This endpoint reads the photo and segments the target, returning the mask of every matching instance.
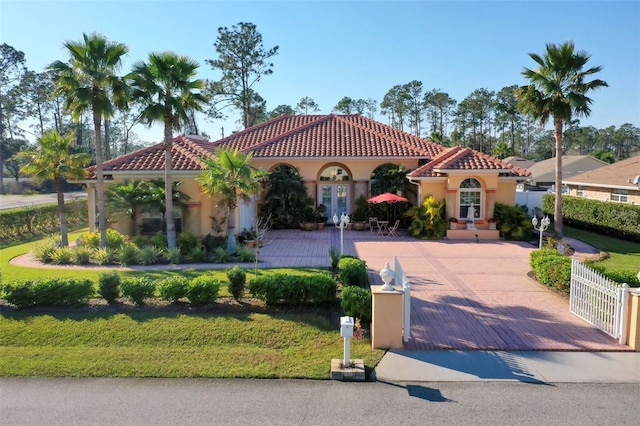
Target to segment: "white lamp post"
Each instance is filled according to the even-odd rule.
[[[548,227],[550,223],[550,219],[546,216],[540,221],[540,225],[538,227],[538,221],[537,217],[534,216],[532,219],[532,223],[535,230],[539,231],[540,235],[539,240],[539,249],[543,248],[542,247],[542,243],[543,233]]]
[[[343,232],[345,227],[346,227],[350,220],[349,221],[349,217],[344,211],[341,215],[340,220],[339,220],[336,212],[333,217],[333,222],[336,227],[340,229],[340,255],[342,255],[344,251],[343,246]]]

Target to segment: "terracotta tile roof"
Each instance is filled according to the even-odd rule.
[[[445,150],[438,156],[434,158],[428,163],[418,168],[408,175],[411,177],[430,177],[443,176],[445,171],[454,170],[497,170],[501,176],[506,176],[523,177],[531,175],[527,170],[513,166],[481,152],[468,148],[462,148],[456,146]]]
[[[214,155],[217,148],[221,146],[246,152],[253,152],[254,159],[275,158],[416,158],[429,162],[412,173],[413,177],[436,176],[447,170],[498,170],[501,175],[528,176],[528,171],[503,163],[483,153],[466,148],[447,148],[368,118],[357,115],[284,115],[236,133],[215,142],[210,142],[197,136],[179,136],[173,139],[172,150],[172,168],[177,171],[199,171],[204,167],[201,158]],[[164,145],[160,143],[102,163],[105,173],[143,171],[164,171]],[[90,168],[90,178],[94,178],[94,168]]]
[[[284,115],[221,139],[218,144],[242,151],[252,151],[254,158],[337,157],[400,157],[431,158],[441,152],[444,147],[359,115]]]
[[[211,156],[215,150],[216,144],[208,141],[198,136],[179,136],[173,139],[172,148],[172,169],[177,171],[198,170],[203,170],[203,164],[200,158]],[[107,161],[103,163],[104,173],[122,171],[157,171],[164,170],[165,157],[164,156],[164,143],[159,143]],[[89,178],[95,178],[95,165],[88,169],[90,173]]]
[[[563,179],[563,183],[568,184],[590,186],[615,187],[626,188],[632,190],[638,190],[640,187],[632,183],[635,177],[640,175],[640,154],[636,156],[588,171],[588,172],[573,176],[569,178]]]

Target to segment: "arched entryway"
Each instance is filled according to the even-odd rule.
[[[352,179],[350,171],[344,165],[335,163],[336,164],[329,164],[320,171],[317,181],[317,196],[318,204],[323,204],[326,208],[326,214],[328,217],[339,216],[343,213],[350,214],[351,196],[351,185]]]

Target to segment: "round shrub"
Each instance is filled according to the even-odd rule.
[[[113,304],[120,295],[120,285],[121,281],[118,273],[114,271],[110,271],[108,272],[103,272],[99,273],[98,278],[98,283],[99,293],[101,297],[105,299],[108,303]]]
[[[226,274],[229,281],[230,282],[228,288],[232,295],[235,300],[240,300],[243,294],[245,286],[246,280],[246,273],[244,269],[238,266],[234,266],[234,267],[227,270]]]
[[[35,304],[32,286],[32,281],[23,280],[19,280],[7,284],[3,286],[3,297],[9,303],[16,306],[19,309],[27,308]]]
[[[118,262],[121,266],[125,266],[132,265],[136,264],[138,260],[139,249],[135,245],[131,244],[126,244],[121,246],[117,252],[117,256]]]
[[[340,259],[338,264],[339,276],[344,287],[353,286],[365,288],[369,285],[366,269],[366,262],[359,259],[344,257]]]
[[[237,246],[232,255],[236,259],[240,262],[246,263],[254,261],[256,256],[253,250],[249,247],[242,245]]]
[[[95,249],[92,257],[95,262],[99,265],[109,265],[115,263],[116,253],[112,249],[106,248]]]
[[[569,257],[561,256],[549,256],[541,259],[536,270],[535,270],[537,279],[541,282],[565,292],[569,292],[570,288],[571,272],[571,260]]]
[[[67,265],[72,263],[72,251],[70,247],[59,247],[53,251],[51,255],[51,263],[58,265]]]
[[[201,244],[199,238],[191,231],[184,231],[178,235],[176,243],[182,254],[185,255],[189,254],[193,249],[200,248]]]
[[[138,249],[138,260],[140,264],[147,265],[152,265],[157,264],[162,254],[162,250],[157,247],[153,246],[145,246],[141,248],[137,248],[137,246],[133,246]]]
[[[153,297],[155,290],[155,286],[153,281],[146,277],[138,277],[136,278],[126,278],[121,283],[121,289],[123,296],[127,297],[131,302],[137,305],[142,305],[145,298]]]
[[[40,262],[45,263],[51,263],[53,254],[55,250],[59,248],[61,243],[61,237],[50,237],[35,246],[33,250],[35,258]]]
[[[358,318],[363,322],[371,322],[372,316],[372,296],[370,290],[353,286],[345,287],[342,292],[342,297],[341,306],[346,315]]]
[[[93,250],[88,247],[76,247],[71,250],[71,262],[76,265],[85,265],[90,263],[93,254]]]
[[[175,249],[170,249],[165,252],[165,257],[166,255],[167,261],[171,264],[180,264],[181,262],[182,256],[180,250],[177,248],[173,248]]]
[[[189,284],[187,292],[187,296],[191,305],[194,306],[200,306],[213,303],[217,299],[221,283],[217,280],[210,276],[202,275],[192,279]]]
[[[76,241],[76,245],[79,247],[98,248],[100,243],[100,232],[86,232],[81,235]]]
[[[170,276],[158,281],[157,286],[160,296],[164,300],[175,303],[179,301],[179,299],[186,297],[189,286],[189,281],[187,278],[180,276]]]

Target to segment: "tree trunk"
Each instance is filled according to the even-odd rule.
[[[66,247],[69,245],[68,240],[68,236],[66,218],[64,208],[64,196],[62,184],[62,180],[59,178],[55,178],[55,184],[57,195],[57,205],[59,217],[60,224],[61,240],[61,246]]]
[[[94,109],[93,116],[96,149],[95,153],[96,161],[96,201],[97,205],[98,227],[100,234],[100,247],[103,248],[107,246],[107,225],[105,207],[104,179],[103,164],[101,129],[101,118]]]
[[[4,172],[4,160],[3,156],[4,138],[4,120],[3,109],[0,101],[0,194],[4,194],[4,180],[3,176]]]
[[[561,239],[563,235],[562,196],[562,153],[563,131],[563,124],[562,119],[558,117],[554,117],[554,133],[556,145],[555,146],[556,163],[555,178],[555,185],[556,189],[554,209],[554,228],[557,238]]]
[[[227,249],[229,252],[233,251],[236,247],[236,232],[239,220],[238,205],[231,200],[227,200],[228,208],[227,231]]]
[[[172,136],[171,117],[165,117],[164,135],[165,157],[165,203],[166,209],[165,214],[167,238],[167,245],[170,250],[176,248],[176,236],[173,212],[172,187],[172,156],[171,152],[172,144]]]
[[[104,121],[105,139],[104,143],[105,149],[105,160],[107,161],[111,159],[110,134],[110,120],[106,119]]]

